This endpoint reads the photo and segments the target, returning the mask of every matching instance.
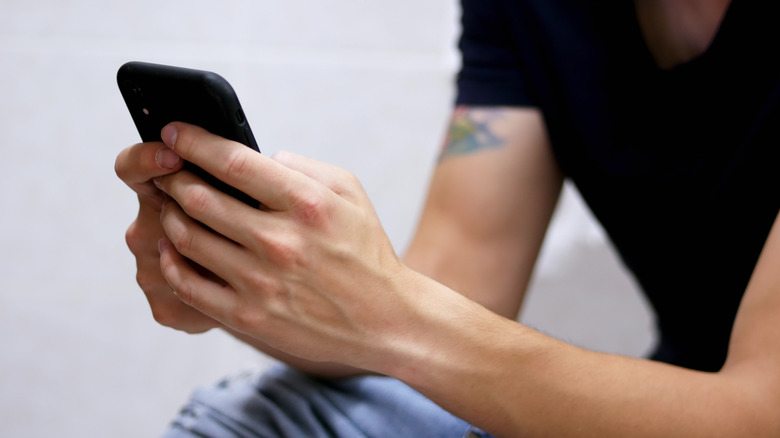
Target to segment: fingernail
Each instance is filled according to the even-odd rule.
[[[170,169],[174,168],[179,162],[180,158],[175,152],[168,148],[161,148],[156,154],[155,158],[157,163],[161,168]]]
[[[177,129],[174,125],[170,124],[164,127],[161,132],[161,138],[163,141],[169,148],[174,149],[178,133]]]

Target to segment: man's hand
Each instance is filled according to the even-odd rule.
[[[210,134],[202,129],[182,123],[174,123],[164,128],[162,138],[172,151],[260,202],[263,207],[255,209],[213,188],[188,171],[169,173],[153,180],[170,198],[162,207],[162,226],[168,238],[161,241],[162,274],[181,301],[233,329],[289,354],[313,361],[331,361],[370,369],[380,349],[394,343],[384,338],[409,329],[403,321],[417,306],[419,298],[410,292],[410,283],[422,280],[398,259],[365,193],[357,180],[346,171],[289,153],[279,154],[272,158],[258,154],[241,145]],[[201,265],[225,282],[220,282],[193,269],[189,260]]]

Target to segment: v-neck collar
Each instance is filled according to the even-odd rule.
[[[656,70],[663,73],[669,73],[689,68],[691,66],[704,62],[713,55],[712,53],[717,52],[723,43],[721,41],[725,38],[724,34],[728,34],[734,12],[733,12],[735,5],[739,0],[731,0],[725,11],[712,40],[707,48],[700,54],[688,60],[678,63],[673,66],[668,68],[664,68],[659,65],[654,55],[649,46],[638,18],[635,1],[631,1],[631,11],[633,15],[633,21],[635,29],[635,33],[638,37],[642,48],[642,55],[653,67]]]

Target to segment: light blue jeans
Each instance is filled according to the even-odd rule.
[[[237,377],[224,380],[212,387],[198,389],[173,423],[164,438],[258,438],[284,437],[293,438],[350,438],[354,437],[377,438],[389,437],[460,438],[490,436],[448,413],[398,380],[381,377],[363,377],[340,380],[325,380],[315,379],[284,366],[278,366],[265,373],[246,373]]]

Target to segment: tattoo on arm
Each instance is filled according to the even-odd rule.
[[[489,108],[475,110],[464,107],[458,107],[453,114],[448,134],[439,157],[439,163],[451,157],[469,154],[486,149],[499,148],[505,146],[506,140],[495,134],[493,122],[501,119],[502,113],[501,109]]]

